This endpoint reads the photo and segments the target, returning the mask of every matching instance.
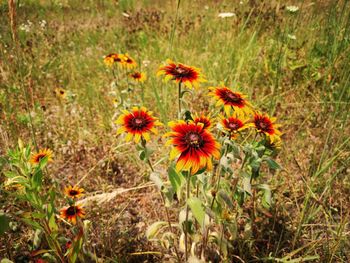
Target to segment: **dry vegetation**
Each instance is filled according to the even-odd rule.
[[[86,262],[160,262],[175,261],[174,252],[146,239],[147,226],[166,217],[159,191],[149,177],[148,167],[140,160],[134,143],[126,143],[122,136],[116,136],[117,126],[114,122],[123,109],[142,104],[152,111],[165,124],[177,116],[177,88],[171,84],[166,84],[156,76],[157,68],[168,58],[201,68],[208,81],[186,98],[189,110],[198,112],[211,110],[207,87],[218,85],[222,82],[231,87],[239,87],[254,105],[262,111],[277,117],[281,126],[283,146],[276,158],[283,169],[267,173],[263,180],[270,185],[273,203],[270,208],[258,210],[252,235],[247,234],[246,219],[237,220],[237,238],[231,241],[233,248],[223,262],[350,262],[350,230],[349,225],[350,191],[349,168],[350,160],[349,127],[350,91],[350,6],[349,1],[260,1],[254,0],[232,1],[178,1],[146,1],[121,0],[117,1],[58,1],[22,0],[15,3],[16,14],[11,18],[7,1],[0,2],[0,143],[1,169],[8,170],[8,150],[17,148],[19,138],[35,152],[42,148],[50,148],[54,153],[53,159],[44,170],[45,181],[42,191],[55,187],[58,196],[56,200],[57,213],[64,204],[62,189],[69,184],[79,184],[86,192],[85,219],[89,220],[84,245]],[[6,187],[7,177],[1,171],[0,182],[0,212],[10,220],[10,228],[0,235],[0,258],[7,258],[15,262],[31,262],[39,259],[30,253],[49,247],[21,218],[29,206],[14,197],[12,188]],[[141,85],[125,82],[117,83],[110,69],[103,62],[103,57],[112,52],[131,54],[138,64],[138,69],[147,74],[147,80]],[[169,149],[164,147],[165,139],[160,136],[152,138],[150,144],[154,151],[151,159],[166,181]],[[174,202],[170,208],[171,221],[177,222],[180,204]],[[250,199],[239,209],[249,219],[253,205]],[[56,219],[61,232],[73,239],[66,225]],[[208,255],[207,261],[221,262],[217,250],[215,255]],[[220,12],[235,12],[234,17],[218,18]],[[63,99],[54,91],[63,87],[67,96]],[[163,135],[169,128],[165,125],[159,129]],[[293,5],[300,7],[296,12],[288,10]]]

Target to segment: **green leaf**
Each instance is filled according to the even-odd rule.
[[[57,224],[55,220],[55,215],[56,214],[52,213],[49,219],[49,226],[51,231],[53,232],[57,232],[58,230],[58,228]]]
[[[178,199],[181,200],[181,190],[185,182],[184,177],[175,170],[173,166],[170,166],[168,170],[168,176],[172,187],[177,196]]]
[[[196,197],[192,197],[187,200],[187,203],[191,209],[193,215],[198,222],[201,226],[203,228],[204,228],[205,222],[205,212],[204,207],[201,200],[200,199]]]
[[[22,221],[31,226],[35,228],[36,229],[38,229],[43,230],[43,229],[40,225],[40,224],[27,218],[22,218]]]
[[[46,215],[44,213],[34,212],[32,213],[31,214],[31,215],[33,218],[40,219],[44,218]]]
[[[33,175],[31,179],[33,188],[38,189],[40,189],[42,185],[42,179],[43,175],[41,169],[37,169]]]
[[[9,224],[10,220],[9,217],[7,217],[4,213],[0,213],[0,235],[3,235],[9,228]]]
[[[266,161],[270,169],[277,170],[277,169],[281,169],[281,167],[277,162],[270,158],[264,158],[264,161]]]
[[[270,186],[266,184],[260,184],[256,186],[259,189],[263,192],[262,203],[262,205],[266,208],[270,208],[272,203],[272,200],[271,195],[272,197]]]

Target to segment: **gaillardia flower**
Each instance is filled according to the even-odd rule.
[[[212,124],[212,120],[211,122],[210,116],[206,116],[203,114],[199,116],[195,116],[193,120],[195,124],[201,124],[199,123],[203,124],[203,128],[206,129],[210,129],[210,128]]]
[[[62,88],[56,88],[54,92],[57,98],[62,100],[66,98],[67,96],[67,95],[66,91]]]
[[[137,82],[140,82],[141,83],[145,81],[146,79],[146,74],[142,72],[136,72],[138,71],[134,72],[130,74],[129,75],[130,78]]]
[[[198,88],[200,82],[204,82],[206,81],[203,75],[201,74],[200,69],[190,66],[185,65],[180,63],[177,64],[170,60],[167,60],[167,65],[160,67],[157,73],[158,76],[163,75],[165,75],[164,81],[174,80],[178,83],[180,82],[185,84],[188,88]]]
[[[232,139],[236,139],[238,135],[239,132],[247,128],[249,128],[250,127],[246,124],[247,120],[242,118],[243,117],[238,117],[238,115],[234,115],[226,118],[224,116],[220,116],[220,122],[224,129],[225,130],[230,134],[230,138]]]
[[[247,114],[252,113],[252,108],[249,102],[245,99],[247,97],[246,96],[239,92],[235,92],[228,88],[228,87],[222,86],[224,87],[210,87],[209,90],[210,90],[209,95],[213,97],[217,102],[216,101],[216,106],[222,107],[223,105],[225,113],[229,116],[232,108],[236,113],[240,114],[242,113]]]
[[[124,55],[119,54],[115,53],[112,53],[104,57],[104,62],[107,66],[112,67],[115,62],[120,63],[124,60],[123,59]]]
[[[175,122],[170,122],[169,125],[172,130],[163,136],[172,138],[167,141],[166,145],[172,145],[173,147],[170,154],[170,161],[179,156],[176,165],[176,170],[190,170],[192,175],[197,173],[199,169],[203,168],[212,169],[212,157],[219,159],[220,157],[220,145],[214,138],[214,137],[208,130],[204,128],[202,123],[196,124],[192,122],[187,123],[182,120]]]
[[[83,208],[79,205],[72,205],[68,207],[66,207],[60,210],[60,217],[67,220],[72,222],[75,225],[78,217],[83,218],[85,217],[85,212]]]
[[[30,158],[30,163],[35,164],[39,164],[42,159],[46,157],[50,163],[52,160],[53,153],[52,152],[50,149],[44,148],[45,149],[41,149],[38,153],[32,155],[31,160]]]
[[[152,112],[147,110],[145,107],[137,108],[139,107],[133,107],[131,112],[127,111],[128,110],[123,110],[123,114],[117,119],[116,123],[122,126],[117,130],[117,135],[127,132],[126,141],[130,141],[134,137],[135,142],[138,143],[142,136],[146,141],[150,141],[150,132],[157,134],[156,126],[160,126],[162,125],[158,120],[158,119],[152,116]]]
[[[252,126],[256,128],[257,132],[262,133],[269,137],[271,143],[273,143],[279,139],[282,134],[279,130],[275,129],[277,128],[281,126],[282,125],[276,124],[275,125],[276,118],[271,118],[267,115],[265,114],[255,113],[253,123],[249,126]]]
[[[64,191],[65,195],[73,199],[81,197],[81,196],[85,194],[83,194],[84,190],[83,188],[79,188],[78,186],[69,186],[65,187]]]
[[[122,65],[129,69],[132,69],[136,67],[137,65],[136,61],[127,54],[123,55],[122,61]]]

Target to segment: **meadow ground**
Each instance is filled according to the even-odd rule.
[[[22,0],[15,3],[16,14],[11,22],[7,0],[0,3],[0,122],[2,168],[7,170],[6,157],[8,150],[17,147],[19,137],[25,144],[31,144],[33,153],[39,148],[49,148],[55,154],[46,171],[46,189],[53,185],[60,189],[69,184],[79,184],[92,199],[85,204],[86,218],[91,222],[84,246],[96,261],[115,262],[158,262],[172,260],[171,252],[156,242],[150,242],[145,235],[148,226],[165,217],[161,195],[150,178],[147,166],[140,160],[134,143],[125,141],[122,136],[116,136],[116,120],[122,109],[144,105],[165,124],[177,116],[177,87],[171,83],[165,83],[156,74],[158,68],[167,58],[200,68],[208,81],[190,94],[185,94],[188,110],[207,113],[211,108],[207,87],[222,84],[243,91],[255,107],[277,118],[281,126],[283,145],[276,159],[283,169],[270,173],[263,180],[270,185],[273,201],[270,208],[259,211],[254,223],[253,234],[248,235],[245,226],[241,227],[225,262],[350,262],[350,167],[349,120],[350,102],[350,1],[329,0],[311,1],[259,1],[255,0],[229,1],[192,1],[122,0],[116,1]],[[45,241],[35,245],[36,232],[21,221],[21,212],[29,208],[11,195],[2,171],[0,179],[0,209],[11,220],[10,229],[0,236],[0,258],[8,258],[16,262],[24,262],[33,250],[45,247]],[[147,80],[141,84],[121,81],[123,70],[114,71],[104,64],[103,57],[113,52],[127,53],[136,60],[138,70],[147,73]],[[165,181],[169,151],[164,146],[165,139],[160,136],[150,144],[154,151],[152,158]],[[177,221],[177,208],[174,204],[170,210],[171,220]],[[162,135],[169,128],[165,125],[159,129]],[[219,17],[223,12],[233,12],[227,17]],[[56,203],[58,211],[63,204],[59,199]],[[64,90],[64,99],[59,93],[58,87]]]

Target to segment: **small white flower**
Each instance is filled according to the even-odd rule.
[[[29,20],[27,20],[27,23],[23,24],[22,23],[19,27],[19,29],[28,33],[29,32],[30,32],[32,26],[32,22]]]
[[[20,30],[23,31],[28,32],[26,33],[30,32],[30,27],[26,24],[21,24],[19,27]]]
[[[208,4],[207,6],[206,4],[204,7],[205,10],[208,10],[209,8]]]
[[[234,17],[235,15],[235,13],[229,12],[225,12],[223,13],[219,13],[218,17],[223,18]]]
[[[297,6],[288,6],[286,7],[287,11],[288,11],[292,13],[294,13],[298,11],[299,9],[299,7]]]
[[[294,34],[292,35],[293,34],[288,34],[287,36],[289,39],[296,40],[296,36]]]
[[[42,29],[44,29],[45,28],[47,24],[46,20],[42,20],[38,22],[40,23],[39,24]]]
[[[150,60],[143,60],[142,62],[145,67],[148,67],[149,63],[150,65]]]

